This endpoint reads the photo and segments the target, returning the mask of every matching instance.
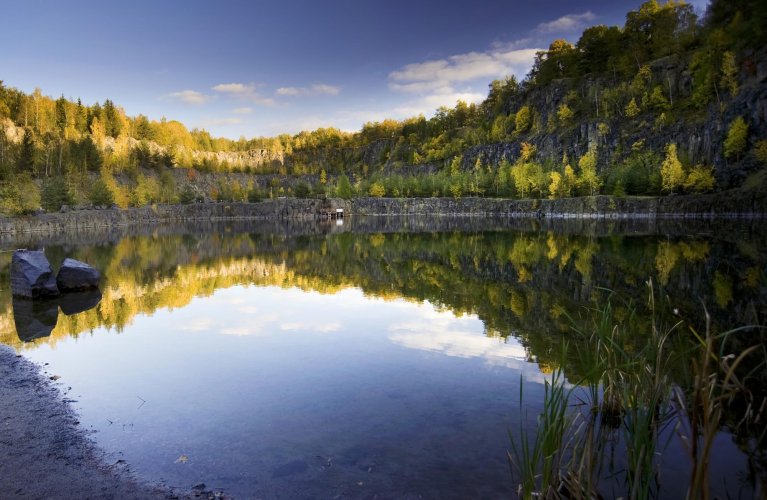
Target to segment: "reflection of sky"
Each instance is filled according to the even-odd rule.
[[[431,304],[366,297],[359,289],[347,289],[331,295],[276,287],[235,286],[192,301],[188,306],[139,316],[121,333],[101,328],[78,338],[65,338],[54,346],[43,343],[24,353],[36,362],[49,363],[49,372],[61,376],[60,382],[70,387],[84,425],[97,431],[94,438],[109,452],[126,460],[144,477],[186,486],[202,482],[240,496],[307,496],[321,498],[338,491],[336,481],[366,484],[387,498],[419,494],[425,487],[466,496],[487,487],[486,497],[508,497],[507,440],[514,417],[520,377],[536,382],[542,380],[536,364],[526,363],[524,349],[517,342],[485,337],[483,323],[474,316],[455,317],[451,312],[439,312]],[[283,464],[300,463],[301,474],[280,479],[273,475]],[[338,468],[333,475],[322,475],[323,465],[314,463],[318,456],[333,457]],[[533,404],[540,400],[540,385],[533,383],[529,392]],[[175,463],[181,454],[191,457],[185,466]],[[465,469],[467,463],[482,464],[482,468]],[[380,472],[374,478],[366,470],[374,468]]]

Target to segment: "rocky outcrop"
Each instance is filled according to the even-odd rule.
[[[11,280],[11,288],[13,296],[29,299],[51,297],[59,295],[59,291],[52,267],[42,251],[19,250],[13,253],[10,276]]]
[[[60,292],[70,292],[83,291],[97,289],[101,280],[101,273],[91,266],[83,262],[70,258],[66,258],[62,264],[56,278],[56,283]]]

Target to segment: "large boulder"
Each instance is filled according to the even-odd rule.
[[[13,296],[27,298],[53,297],[60,294],[52,267],[42,251],[18,250],[12,255],[11,272],[11,289]]]
[[[100,272],[88,264],[67,257],[62,264],[56,280],[58,287],[62,292],[90,290],[98,288],[101,278]]]

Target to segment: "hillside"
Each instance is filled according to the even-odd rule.
[[[591,194],[650,195],[767,188],[767,5],[757,0],[711,1],[705,16],[698,20],[690,4],[649,1],[628,13],[623,27],[592,26],[575,43],[556,39],[540,54],[528,76],[521,83],[512,77],[490,83],[488,97],[480,104],[459,103],[453,108],[440,108],[432,118],[418,117],[365,124],[358,133],[347,133],[328,128],[277,137],[233,140],[212,137],[205,131],[188,129],[176,120],[149,121],[145,116],[129,117],[112,100],[87,106],[76,100],[45,97],[39,89],[30,94],[0,84],[0,210],[9,215],[82,203],[138,206],[154,202],[189,202],[196,199],[251,200],[287,195],[303,197],[324,193],[342,197],[367,196],[409,197],[470,196],[557,198]]]

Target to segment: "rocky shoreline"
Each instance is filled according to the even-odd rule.
[[[209,491],[202,485],[177,488],[159,484],[148,484],[137,479],[123,460],[106,456],[89,437],[89,432],[82,428],[66,394],[67,389],[55,382],[55,377],[6,346],[0,345],[0,419],[0,498],[84,499],[89,498],[131,500],[153,499],[226,498],[221,493]]]
[[[266,200],[255,203],[200,203],[184,205],[153,205],[139,208],[119,209],[92,209],[69,210],[59,213],[46,213],[10,218],[0,216],[0,239],[31,233],[55,234],[63,231],[195,221],[246,220],[312,221],[323,218],[323,213],[330,209],[342,208],[347,216],[453,216],[558,219],[732,219],[764,219],[767,215],[767,192],[736,190],[704,195],[652,197],[622,197],[602,196],[556,199],[534,199],[518,200],[487,198],[357,198],[351,200],[333,199],[324,200],[285,198]]]

